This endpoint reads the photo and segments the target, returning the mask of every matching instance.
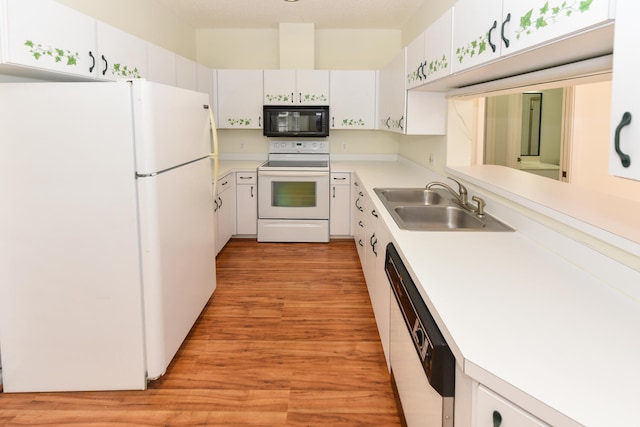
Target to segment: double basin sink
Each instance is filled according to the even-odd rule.
[[[401,229],[427,231],[514,231],[513,229],[488,214],[478,215],[468,208],[463,208],[451,194],[444,189],[408,188],[375,188],[374,190],[397,224]]]

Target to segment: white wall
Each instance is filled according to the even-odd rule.
[[[59,2],[140,38],[170,50],[189,59],[196,60],[195,30],[178,18],[155,0],[55,0]]]

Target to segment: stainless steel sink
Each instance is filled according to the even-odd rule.
[[[426,231],[514,231],[512,228],[486,213],[480,216],[468,209],[463,209],[447,191],[436,189],[427,190],[423,188],[376,188],[374,190],[385,206],[400,229]]]
[[[434,205],[445,204],[449,202],[450,198],[446,191],[436,190],[427,190],[423,188],[389,188],[385,189],[373,189],[380,196],[382,200],[392,203],[405,203],[429,205]]]

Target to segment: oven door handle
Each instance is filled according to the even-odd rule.
[[[263,176],[276,177],[325,177],[329,175],[328,171],[321,172],[303,171],[277,171],[272,172],[268,171],[260,171],[259,175]]]

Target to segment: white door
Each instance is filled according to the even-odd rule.
[[[175,53],[156,45],[149,43],[148,46],[148,80],[152,82],[160,83],[172,86],[176,86],[177,82],[176,69],[176,57]]]
[[[143,281],[147,370],[149,378],[156,378],[162,375],[212,294],[216,285],[215,260],[215,242],[213,218],[213,199],[211,183],[211,168],[209,159],[202,160],[161,173],[154,177],[138,178],[138,183]]]
[[[7,48],[3,59],[7,62],[45,70],[87,77],[92,77],[98,64],[96,45],[96,20],[54,1],[22,0],[5,0],[6,28],[3,29]]]
[[[640,28],[634,18],[640,15],[640,3],[633,0],[617,0],[617,14],[616,18],[612,92],[611,123],[612,128],[611,133],[609,163],[609,170],[611,174],[640,181],[640,102],[636,94],[637,76],[634,71],[637,67],[637,47],[635,41],[640,35]]]
[[[0,285],[0,334],[4,392],[139,389],[146,388],[145,376],[143,323],[132,128],[129,86],[108,83],[21,83],[0,85],[0,183],[0,257],[3,261]]]
[[[97,22],[97,33],[99,56],[97,59],[96,74],[98,78],[102,79],[113,80],[139,78],[145,78],[148,76],[147,65],[147,42],[101,22]]]
[[[291,105],[296,103],[296,70],[264,70],[263,74],[264,78],[264,105]]]
[[[376,101],[376,72],[371,70],[332,70],[330,74],[331,82],[330,106],[331,122],[331,129],[375,129]]]
[[[605,23],[613,18],[611,0],[573,1],[574,2],[565,1],[531,0],[503,0],[503,19],[510,17],[508,27],[505,26],[505,36],[509,41],[508,49],[503,47],[503,55],[512,53],[560,38],[568,36],[578,31],[587,29]]]
[[[217,71],[218,107],[218,128],[241,129],[262,129],[263,89],[263,70],[240,70],[222,69]]]
[[[424,56],[424,64],[420,70],[424,82],[432,81],[450,74],[453,60],[452,51],[453,23],[453,8],[450,8],[425,31]]]
[[[304,105],[329,105],[329,70],[296,70],[296,85],[295,102]]]
[[[502,0],[487,0],[483,1],[471,0],[458,0],[455,5],[452,45],[453,50],[452,69],[453,73],[472,67],[499,57],[501,53],[502,45],[501,33],[503,21],[502,16]]]
[[[132,83],[134,104],[137,172],[141,174],[154,173],[207,156],[210,152],[210,136],[209,113],[205,107],[210,102],[206,94],[146,81],[135,81]]]

